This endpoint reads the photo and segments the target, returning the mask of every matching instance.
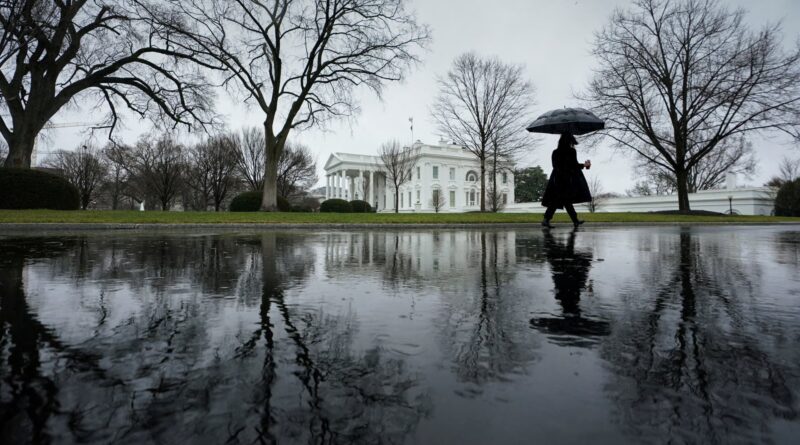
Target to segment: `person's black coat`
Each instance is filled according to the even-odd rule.
[[[556,207],[560,209],[566,204],[590,202],[592,198],[588,185],[582,171],[584,164],[577,162],[577,154],[574,148],[567,149],[557,149],[552,152],[552,160],[553,170],[549,178],[542,200],[542,205],[546,207]]]

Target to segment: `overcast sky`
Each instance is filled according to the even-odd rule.
[[[322,167],[332,152],[376,154],[381,142],[395,138],[407,143],[411,141],[408,118],[414,118],[414,139],[433,144],[440,140],[428,111],[436,94],[436,76],[445,74],[453,59],[461,53],[474,51],[482,55],[495,55],[505,62],[523,64],[536,90],[534,117],[550,109],[576,105],[573,95],[584,88],[590,79],[594,62],[590,52],[593,33],[607,22],[613,7],[630,5],[628,0],[415,0],[410,5],[417,13],[419,21],[432,27],[433,41],[421,64],[408,75],[405,81],[387,86],[381,100],[367,92],[360,95],[361,114],[348,121],[336,123],[324,129],[316,129],[294,134],[293,138],[308,145],[317,156],[322,185],[324,181]],[[787,45],[793,44],[800,36],[800,0],[724,0],[726,4],[741,6],[749,10],[748,20],[754,27],[781,20]],[[622,193],[635,182],[629,157],[601,144],[588,153],[580,153],[590,147],[578,146],[579,158],[593,160],[590,176],[598,176],[605,190]],[[789,139],[777,135],[772,137],[752,137],[759,160],[757,173],[750,179],[740,178],[739,183],[760,185],[777,172],[777,164],[782,156],[800,157],[800,148]],[[264,120],[261,110],[249,109],[221,91],[220,107],[232,129],[244,125],[258,125]],[[42,151],[77,146],[87,136],[79,129],[50,130],[49,139],[42,144]],[[544,136],[539,144],[520,160],[518,166],[541,165],[550,173],[549,154],[555,146],[556,136]],[[146,128],[145,124],[129,119],[123,138],[132,140]],[[85,114],[72,110],[58,115],[53,122],[73,122],[87,119]]]

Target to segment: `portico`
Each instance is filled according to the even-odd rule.
[[[374,208],[380,211],[386,208],[385,196],[385,178],[376,163],[376,157],[371,156],[341,153],[335,153],[330,157],[325,166],[326,176],[326,199],[362,200],[368,202]]]

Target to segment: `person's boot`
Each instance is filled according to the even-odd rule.
[[[550,225],[550,220],[546,219],[543,219],[541,223],[542,226],[546,228],[549,228],[553,227]]]
[[[584,221],[582,220],[573,220],[574,228],[578,228],[580,225],[584,224]]]

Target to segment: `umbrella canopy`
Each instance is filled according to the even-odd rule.
[[[588,110],[581,108],[563,108],[549,111],[543,114],[525,128],[530,132],[556,134],[569,133],[575,135],[581,135],[604,128],[604,121],[600,119]]]

